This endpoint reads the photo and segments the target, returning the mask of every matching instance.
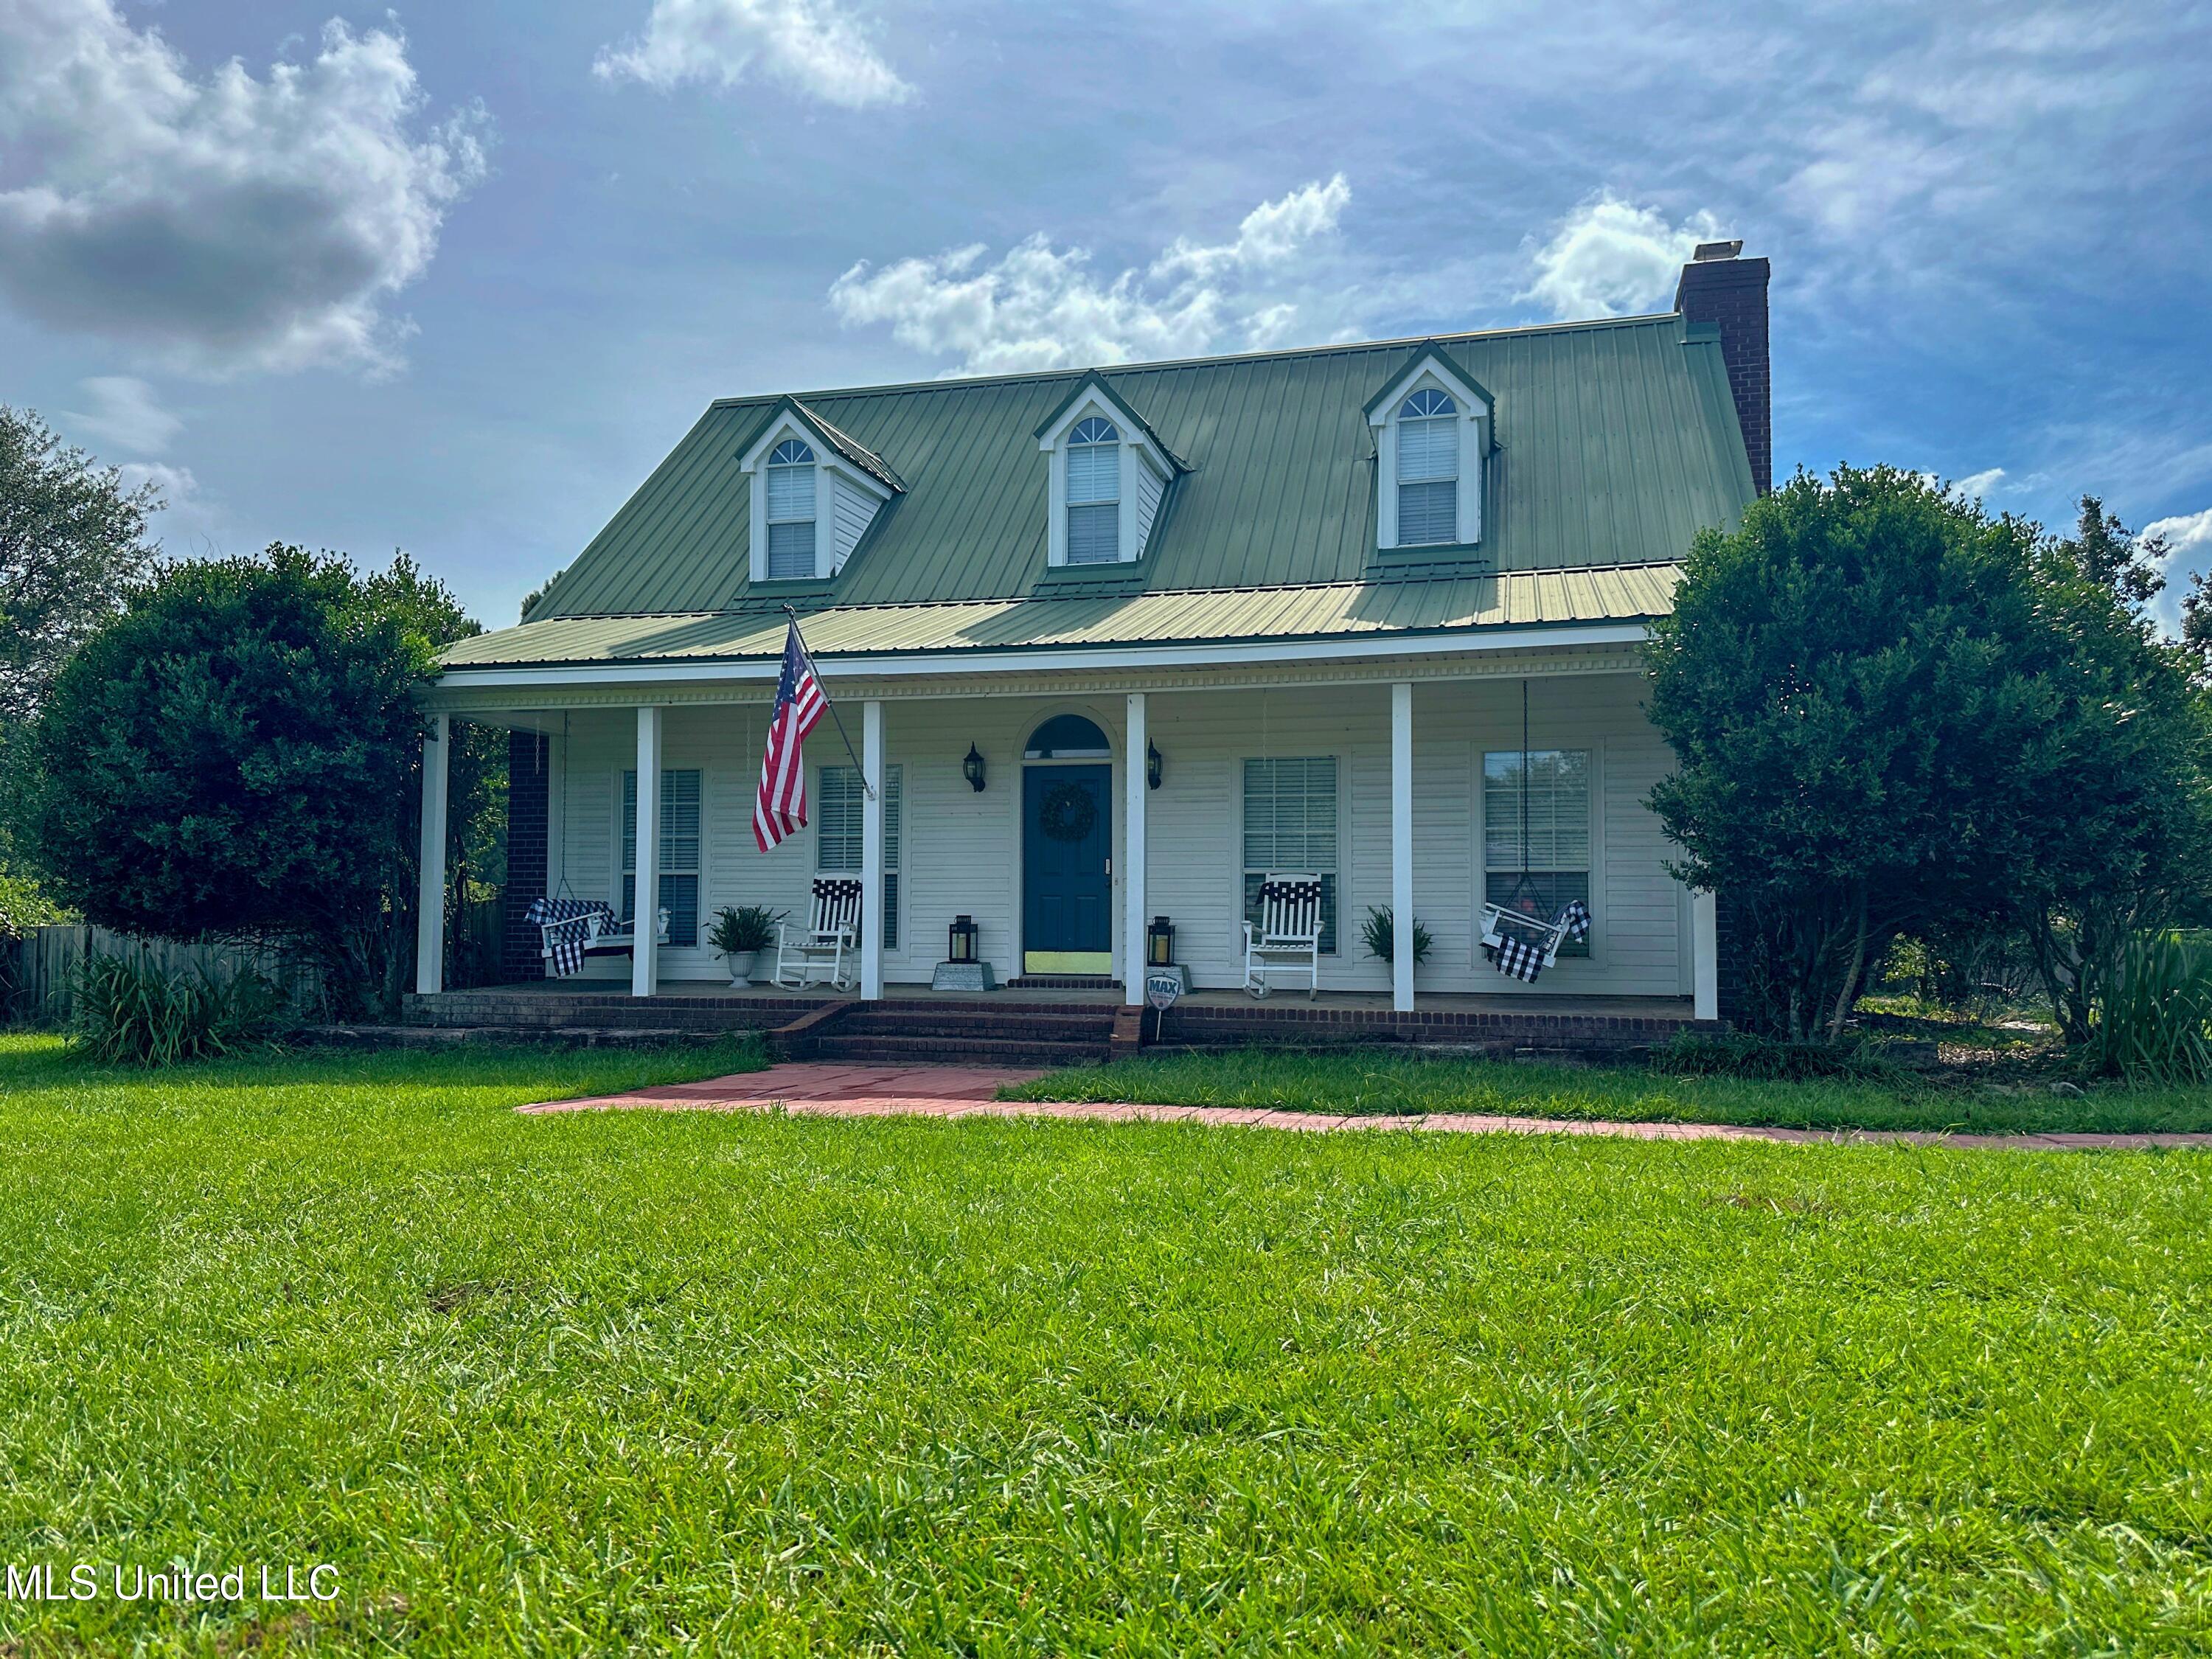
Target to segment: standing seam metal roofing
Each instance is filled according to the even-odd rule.
[[[914,605],[938,613],[1020,600],[1025,635],[1097,637],[1097,616],[1144,599],[1142,625],[1111,637],[1171,638],[1177,625],[1311,631],[1279,595],[1319,586],[1313,614],[1334,617],[1334,628],[1477,626],[1507,618],[1462,583],[1484,583],[1523,608],[1522,574],[1665,565],[1681,557],[1698,528],[1734,525],[1753,489],[1717,340],[1670,315],[1187,362],[792,395],[808,413],[906,483],[840,576],[798,603],[823,616]],[[749,482],[737,467],[739,447],[781,396],[718,400],[540,600],[529,623],[457,646],[448,661],[568,661],[579,619],[727,616],[726,652],[778,616],[789,590],[754,593],[749,578]],[[1495,398],[1496,450],[1486,465],[1483,545],[1424,562],[1378,563],[1373,544],[1375,461],[1364,404],[1430,343],[1443,349]],[[1193,470],[1172,484],[1143,559],[1126,570],[1073,579],[1046,568],[1048,472],[1034,433],[1093,372]],[[1632,603],[1663,610],[1672,580],[1595,584],[1595,575],[1540,583],[1536,609],[1610,619]],[[1042,605],[1073,606],[1063,630],[1038,613]],[[1255,612],[1230,594],[1276,594]]]

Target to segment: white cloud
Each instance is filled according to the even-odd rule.
[[[1316,237],[1334,230],[1352,193],[1345,176],[1340,172],[1327,181],[1313,181],[1276,201],[1261,203],[1243,218],[1235,240],[1219,245],[1194,245],[1181,237],[1153,263],[1152,275],[1164,277],[1183,270],[1201,280],[1233,269],[1261,269],[1292,259]]]
[[[1700,211],[1678,227],[1670,225],[1657,210],[1637,206],[1607,191],[1583,202],[1560,224],[1551,240],[1532,253],[1536,276],[1519,299],[1537,301],[1558,319],[1622,315],[1659,309],[1668,303],[1680,270],[1698,242],[1717,239],[1719,227],[1710,213]]]
[[[386,314],[385,304],[428,266],[447,210],[484,174],[482,112],[465,112],[432,128],[422,125],[422,94],[398,33],[327,23],[312,59],[276,63],[258,80],[235,58],[200,76],[155,29],[134,29],[107,0],[11,0],[0,9],[0,138],[11,159],[0,194],[0,293],[40,320],[141,343],[183,366],[217,371],[337,364],[390,368],[408,325]]]
[[[150,482],[162,496],[165,506],[173,511],[197,505],[201,490],[198,481],[189,468],[160,463],[125,462],[118,468],[124,489],[132,491]]]
[[[2142,539],[2157,538],[2166,544],[2160,567],[2170,571],[2184,562],[2192,566],[2212,559],[2212,507],[2195,514],[2160,519],[2147,524],[2140,533]]]
[[[1316,246],[1333,233],[1352,192],[1342,174],[1303,186],[1247,214],[1232,241],[1200,246],[1179,238],[1143,270],[1127,269],[1103,283],[1092,272],[1087,247],[1055,248],[1042,231],[1021,241],[994,263],[985,264],[986,248],[976,245],[872,269],[865,260],[844,272],[829,290],[832,309],[848,327],[887,323],[900,343],[926,352],[957,356],[964,371],[993,373],[1169,358],[1242,345],[1255,349],[1281,343],[1314,309],[1311,295]]]
[[[862,25],[830,0],[654,0],[642,38],[601,51],[593,70],[602,79],[632,79],[663,90],[692,80],[726,88],[739,84],[753,70],[804,94],[848,109],[906,101],[914,91],[878,52]]]
[[[1995,467],[1955,480],[1950,487],[1950,493],[1960,500],[1967,501],[1982,501],[1996,492],[1997,487],[2006,476],[2006,469]]]
[[[2212,567],[2212,507],[2194,514],[2162,518],[2146,524],[2139,533],[2139,540],[2157,539],[2165,545],[2157,566],[2168,580],[2168,586],[2153,601],[2152,612],[2168,635],[2179,637],[2181,623],[2181,600],[2187,586],[2185,577],[2196,571]]]
[[[63,411],[63,419],[95,442],[141,456],[162,453],[184,425],[181,420],[159,404],[149,383],[132,376],[93,376],[80,383],[91,408],[85,411]]]

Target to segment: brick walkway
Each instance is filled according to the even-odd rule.
[[[1042,1117],[1108,1121],[1172,1121],[1315,1132],[1372,1129],[1462,1133],[1559,1133],[1651,1140],[1734,1140],[1790,1143],[1887,1143],[2024,1150],[2137,1150],[2153,1147],[2212,1149],[2212,1133],[2072,1133],[1987,1135],[1901,1131],[1832,1131],[1698,1124],[1621,1122],[1460,1114],[1394,1116],[1340,1115],[1253,1108],[1198,1107],[1131,1103],[1000,1102],[994,1097],[1000,1087],[1030,1080],[1039,1073],[960,1067],[786,1063],[762,1071],[611,1096],[529,1104],[516,1109],[532,1115],[613,1109],[763,1111],[780,1109],[793,1114],[848,1117],[886,1115]]]

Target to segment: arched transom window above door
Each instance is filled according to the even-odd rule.
[[[1102,729],[1089,719],[1068,713],[1049,718],[1034,730],[1024,749],[1024,760],[1110,759],[1112,750]]]

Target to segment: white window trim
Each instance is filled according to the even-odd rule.
[[[1407,398],[1425,387],[1441,390],[1451,396],[1461,410],[1456,538],[1453,544],[1413,544],[1407,550],[1479,544],[1483,528],[1485,461],[1489,447],[1490,407],[1474,389],[1432,354],[1421,356],[1383,395],[1370,418],[1376,451],[1376,547],[1383,550],[1397,550],[1397,436],[1399,411]]]
[[[1357,963],[1358,957],[1348,943],[1353,933],[1352,879],[1353,868],[1352,768],[1352,756],[1346,750],[1324,744],[1295,757],[1286,754],[1247,755],[1238,751],[1235,758],[1236,798],[1232,921],[1237,931],[1236,951],[1242,958],[1242,925],[1245,919],[1243,883],[1250,871],[1244,863],[1244,829],[1246,816],[1245,761],[1251,759],[1328,758],[1335,763],[1337,781],[1336,868],[1328,872],[1336,878],[1336,937],[1334,945],[1320,951],[1323,963]]]
[[[1039,450],[1049,458],[1049,520],[1048,567],[1067,567],[1066,480],[1067,437],[1079,422],[1093,416],[1109,421],[1120,434],[1119,523],[1117,538],[1118,563],[1134,563],[1140,559],[1145,550],[1138,545],[1138,468],[1148,468],[1164,489],[1172,481],[1172,469],[1166,458],[1135,423],[1094,390],[1073,404],[1039,441]],[[1110,568],[1109,565],[1074,567],[1079,568]]]
[[[1606,902],[1606,746],[1601,738],[1534,739],[1532,736],[1530,751],[1580,750],[1589,755],[1589,908],[1592,921],[1587,957],[1562,957],[1547,973],[1556,974],[1571,969],[1577,975],[1601,971],[1606,965],[1607,907]],[[1493,748],[1479,738],[1474,742],[1472,758],[1472,904],[1469,966],[1495,972],[1482,953],[1480,941],[1483,906],[1488,902],[1486,835],[1486,755],[1516,751],[1512,743]],[[1500,977],[1500,983],[1513,991],[1534,989]]]
[[[767,571],[768,540],[765,473],[769,457],[783,440],[795,437],[806,443],[817,458],[815,488],[815,568],[811,580],[823,580],[837,574],[841,565],[836,555],[836,491],[852,489],[873,499],[878,512],[892,493],[881,481],[850,464],[805,422],[787,411],[739,459],[740,470],[750,480],[750,574],[753,583],[807,579],[790,578],[770,579]]]
[[[888,861],[891,842],[886,834],[884,875],[897,875],[896,902],[886,894],[886,931],[896,938],[898,944],[887,949],[886,955],[903,961],[908,954],[908,940],[903,921],[908,885],[903,880],[904,853],[910,829],[902,763],[890,761],[884,767],[884,790],[887,797],[896,785],[900,802],[900,824],[897,842],[898,862],[895,865]],[[847,763],[824,763],[816,767],[811,802],[817,804],[813,840],[814,878],[859,877],[863,873],[859,866],[830,869],[822,864],[818,805],[827,795],[823,776],[831,769],[858,773],[859,769]]]
[[[656,876],[693,875],[698,882],[697,931],[690,945],[665,945],[660,950],[705,957],[704,938],[714,912],[709,902],[712,851],[709,836],[711,773],[702,762],[679,766],[662,765],[659,775],[665,778],[671,771],[697,771],[700,775],[698,866],[693,870],[676,871],[657,867]],[[612,832],[609,861],[613,866],[609,902],[618,918],[623,909],[625,884],[634,878],[634,848],[629,860],[624,858],[624,842],[635,832],[635,809],[624,811],[629,775],[636,770],[634,765],[617,765],[612,775]]]

